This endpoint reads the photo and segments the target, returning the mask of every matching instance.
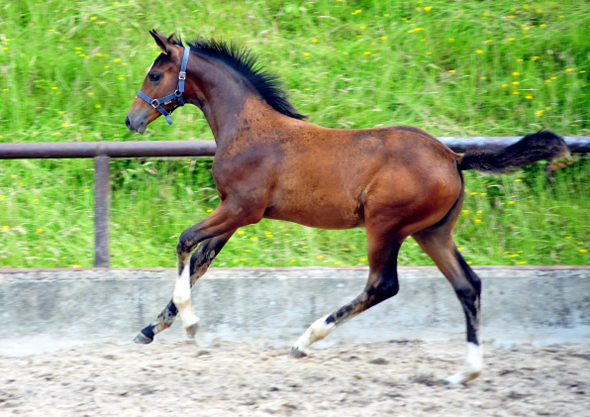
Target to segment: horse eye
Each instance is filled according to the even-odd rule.
[[[150,81],[155,82],[159,81],[160,77],[161,79],[161,74],[157,73],[153,73],[149,75]]]

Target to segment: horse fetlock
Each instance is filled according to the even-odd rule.
[[[183,291],[175,291],[174,295],[173,296],[173,301],[177,308],[180,310],[190,304],[190,293],[187,297],[187,294]]]
[[[333,320],[328,321],[330,314],[313,323],[306,331],[305,333],[301,335],[290,352],[291,357],[299,358],[308,355],[308,349],[313,343],[326,337],[336,326]]]

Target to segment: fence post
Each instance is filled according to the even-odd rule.
[[[95,174],[95,254],[94,267],[109,267],[109,226],[110,186],[109,182],[110,176],[110,158],[107,156],[98,156],[94,158]]]

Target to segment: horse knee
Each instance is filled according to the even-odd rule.
[[[176,252],[178,257],[186,256],[186,254],[192,252],[192,240],[193,242],[192,236],[193,234],[190,228],[182,232],[179,238],[176,248]]]

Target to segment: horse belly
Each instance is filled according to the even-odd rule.
[[[364,212],[362,204],[354,202],[352,198],[339,197],[334,195],[321,195],[309,193],[297,193],[279,198],[273,204],[269,205],[264,215],[265,218],[288,221],[311,227],[325,229],[346,229],[364,226]]]

